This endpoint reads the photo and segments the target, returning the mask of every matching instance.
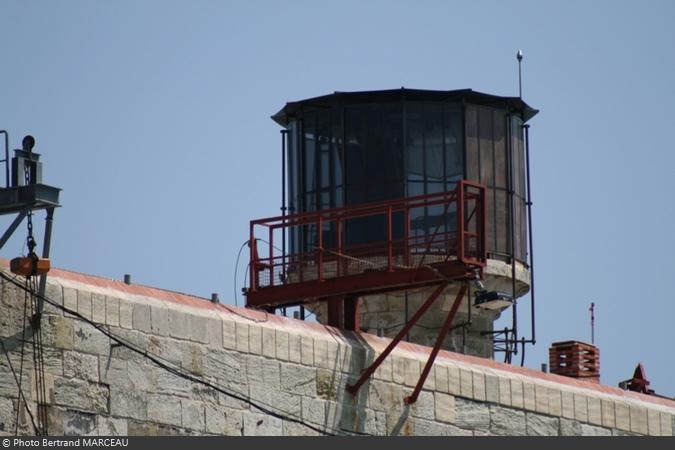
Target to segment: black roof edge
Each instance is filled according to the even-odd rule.
[[[390,101],[403,98],[414,101],[431,100],[440,101],[465,99],[471,103],[488,104],[505,102],[514,109],[521,112],[525,123],[540,111],[531,107],[519,97],[499,96],[480,92],[469,89],[447,90],[448,91],[412,89],[402,87],[398,89],[367,91],[356,91],[346,92],[336,91],[331,94],[324,95],[287,103],[284,107],[271,117],[276,122],[282,126],[287,126],[289,118],[294,116],[302,107],[318,107],[332,105],[343,101],[358,102]]]

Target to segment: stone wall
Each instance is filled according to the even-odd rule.
[[[163,434],[293,435],[360,433],[380,435],[672,435],[675,428],[675,402],[497,363],[490,360],[442,351],[416,404],[406,407],[402,401],[416,383],[430,349],[403,342],[354,398],[343,389],[386,346],[388,339],[365,334],[355,335],[320,325],[222,305],[215,305],[205,299],[53,269],[49,279],[47,297],[97,323],[166,364],[211,386],[187,379],[112,341],[92,325],[48,305],[42,320],[50,434],[158,435]],[[11,357],[14,370],[19,371],[24,293],[4,282],[0,304],[0,336]],[[17,386],[3,354],[0,360],[0,434],[14,434]],[[35,412],[31,347],[27,347],[21,382]],[[21,433],[33,434],[29,418],[22,406],[18,425]]]

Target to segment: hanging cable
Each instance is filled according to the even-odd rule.
[[[274,411],[274,407],[263,402],[249,398],[247,394],[234,392],[230,389],[200,378],[172,365],[173,363],[143,349],[121,337],[114,334],[104,325],[99,324],[47,297],[36,292],[31,293],[49,304],[87,323],[118,344],[142,356],[164,370],[182,378],[211,388],[227,396],[246,403],[273,417],[302,425],[322,434],[334,435],[338,434],[359,435],[370,435],[366,433],[340,428],[335,428],[303,419],[287,411],[278,412]],[[20,289],[27,289],[14,278],[0,271],[0,277]]]

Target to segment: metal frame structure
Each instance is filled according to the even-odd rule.
[[[318,301],[327,303],[328,325],[359,331],[358,297],[427,286],[436,288],[380,355],[347,390],[354,395],[451,282],[461,285],[413,393],[404,400],[408,403],[415,402],[466,293],[469,281],[482,278],[487,261],[487,211],[485,186],[460,179],[453,191],[411,197],[334,209],[255,220],[250,223],[250,245],[249,288],[246,292],[247,306],[269,311]],[[384,224],[384,240],[350,246],[344,232],[357,221],[365,218],[380,218]],[[275,246],[274,235],[279,232],[285,238],[289,229],[313,227],[316,231],[316,245],[307,251],[288,252]],[[443,207],[444,213],[432,233],[419,236],[411,235],[411,210],[430,206]],[[266,245],[259,246],[256,231],[263,230]],[[454,223],[448,220],[454,212]],[[261,256],[258,251],[265,251],[267,255]]]

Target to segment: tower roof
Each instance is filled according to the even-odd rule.
[[[273,120],[283,126],[287,125],[290,118],[295,117],[302,108],[334,106],[343,103],[391,102],[397,100],[420,101],[457,101],[464,100],[470,103],[491,106],[505,105],[514,110],[523,113],[523,119],[527,121],[538,113],[537,109],[532,108],[519,97],[506,97],[478,92],[471,89],[447,90],[428,90],[402,88],[398,89],[367,91],[341,92],[337,91],[331,94],[311,98],[293,102],[288,102],[282,109],[272,116]]]

